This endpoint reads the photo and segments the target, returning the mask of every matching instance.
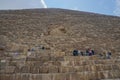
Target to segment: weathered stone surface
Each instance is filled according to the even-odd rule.
[[[42,79],[40,80],[54,80],[52,78],[52,74],[42,74]],[[55,80],[56,80],[56,79],[55,78]]]
[[[10,74],[15,73],[15,71],[16,67],[14,66],[5,66],[5,68],[0,72],[3,73]]]
[[[70,80],[86,80],[83,78],[85,78],[83,74],[84,73],[71,73],[70,76]]]
[[[59,72],[59,68],[56,66],[50,66],[49,69],[49,73],[58,73]]]
[[[42,75],[40,74],[31,74],[29,80],[42,80]],[[48,80],[49,80],[49,79],[48,78]]]
[[[53,76],[53,80],[70,80],[69,74],[54,74]]]
[[[12,74],[0,74],[0,79],[3,80],[15,80],[15,76]]]
[[[119,21],[120,23],[120,18],[118,17],[101,15],[90,13],[81,12],[68,10],[58,9],[42,9],[38,10],[37,9],[33,10],[28,10],[4,11],[0,11],[0,46],[2,45],[6,46],[4,48],[0,48],[0,80],[95,80],[120,79],[120,53],[119,55],[120,49],[120,36],[120,26]],[[74,57],[72,53],[74,49],[78,49],[84,52],[85,52],[87,48],[91,48],[95,50],[95,55],[91,56],[85,56],[80,55]],[[111,59],[104,59],[97,54],[102,53],[105,51],[111,51],[112,53]],[[29,52],[29,48],[31,53],[32,54],[28,55],[26,54]]]
[[[23,66],[22,68],[21,66],[20,72],[23,73],[30,73],[30,66]]]
[[[49,71],[49,70],[48,66],[43,66],[41,67],[40,68],[40,73],[48,73]]]

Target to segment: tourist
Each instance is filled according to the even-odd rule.
[[[93,49],[90,51],[92,51],[92,55],[95,55],[95,53]]]
[[[81,51],[79,49],[78,51],[78,55],[81,55]]]
[[[27,56],[30,56],[32,54],[30,49],[28,49]]]
[[[108,59],[112,58],[111,57],[111,52],[107,52],[106,57]]]
[[[90,48],[86,49],[85,56],[88,56],[89,54],[89,49]]]
[[[81,50],[81,55],[84,56],[84,54]]]
[[[45,48],[43,45],[41,49],[44,50]]]
[[[78,50],[74,50],[73,52],[73,56],[78,56]]]

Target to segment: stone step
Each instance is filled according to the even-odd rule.
[[[116,61],[116,62],[113,60],[83,60],[79,61],[63,61],[59,62],[62,64],[60,65],[67,66],[71,66],[69,65],[74,66],[78,66],[85,65],[89,65],[102,64],[111,64],[118,63],[118,64],[120,63]]]
[[[40,56],[38,57],[28,57],[27,56],[26,61],[63,61],[65,59],[63,57],[59,57],[49,56]]]
[[[84,60],[82,61],[89,60],[106,60],[104,61],[108,60],[106,61],[115,60],[120,61],[120,59],[100,59],[95,56],[67,56],[61,57],[47,56],[41,56],[39,57],[27,57],[27,61],[39,61],[45,58],[49,58],[49,60],[53,60],[56,61],[57,59],[57,61],[61,60],[68,61],[79,61]]]
[[[53,60],[51,59],[55,60],[59,60],[59,58],[64,60],[67,61],[74,61],[87,60],[96,60],[100,59],[96,56],[65,56],[61,57],[49,56],[38,56],[36,57],[27,57],[27,61],[39,61],[46,58],[50,60]]]
[[[38,74],[43,73],[41,74],[46,73],[61,73],[76,72],[81,72],[90,71],[88,72],[93,71],[99,71],[97,72],[102,71],[111,70],[109,71],[113,70],[117,70],[120,71],[120,64],[112,64],[106,65],[108,64],[104,65],[100,64],[95,64],[97,65],[92,65],[78,66],[46,66],[48,65],[44,66],[34,66],[36,65],[30,66],[24,66],[20,68],[14,67],[16,66],[11,66],[11,70],[10,67],[6,67],[5,69],[2,69],[1,73],[7,73],[5,74],[12,73],[29,73]]]
[[[100,80],[104,79],[102,80],[107,79],[120,79],[120,74],[119,76],[120,72],[118,71],[103,71],[99,72],[86,72],[72,73],[58,73],[44,74],[30,74],[26,73],[20,74],[21,73],[15,74],[1,74],[0,76],[1,80]]]
[[[51,52],[50,50],[38,50],[40,51],[28,52],[32,55],[28,55],[32,57],[33,56],[50,56]]]
[[[3,73],[10,74],[15,73],[16,67],[14,66],[4,66],[4,68],[0,69],[0,74]]]
[[[43,66],[41,65],[46,66],[52,66],[50,65],[55,66],[79,66],[90,65],[101,64],[105,65],[106,64],[120,64],[120,62],[117,60],[82,60],[78,61],[43,61],[45,62],[41,61],[26,61],[26,65],[32,66],[33,65],[34,66],[36,65]]]
[[[87,60],[112,60],[110,59],[100,59],[98,56],[94,55],[92,56],[64,56],[64,60],[67,61],[74,61]]]

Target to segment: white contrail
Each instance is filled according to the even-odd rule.
[[[44,0],[41,0],[41,2],[44,8],[47,8],[47,6]]]
[[[118,16],[120,16],[120,0],[116,0],[116,7],[114,11],[114,14]]]

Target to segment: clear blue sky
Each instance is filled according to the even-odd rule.
[[[112,15],[119,15],[120,10],[120,6],[118,2],[120,2],[120,0],[45,0],[46,3],[48,7],[52,7],[57,8],[55,7],[62,8],[71,9],[75,10],[84,11],[98,13]],[[119,6],[119,11],[118,9]]]
[[[1,10],[12,9],[22,9],[37,8],[60,8],[69,9],[83,11],[98,13],[110,15],[115,15],[120,16],[120,0],[0,0],[0,8]]]

